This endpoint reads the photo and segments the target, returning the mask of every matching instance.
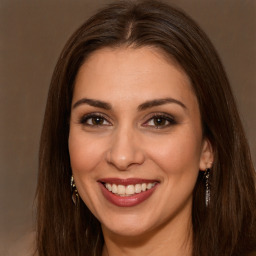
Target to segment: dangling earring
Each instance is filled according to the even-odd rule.
[[[79,200],[79,195],[74,181],[73,174],[71,177],[71,184],[70,182],[72,195],[72,200],[75,205],[77,205]]]
[[[210,189],[209,180],[210,172],[210,168],[207,168],[204,174],[205,186],[205,201],[206,207],[208,207],[210,202]]]

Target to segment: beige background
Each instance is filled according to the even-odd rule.
[[[22,1],[14,0],[0,0],[0,26],[1,30],[0,57],[0,115],[1,119],[0,126],[0,168],[1,172],[0,185],[0,255],[15,255],[15,253],[7,253],[6,250],[16,244],[23,245],[23,238],[33,230],[34,215],[32,210],[37,176],[39,138],[48,88],[52,72],[58,56],[65,42],[72,32],[91,14],[99,7],[111,1],[67,0],[43,0],[39,1],[27,0]],[[256,0],[169,0],[180,7],[193,17],[207,33],[215,45],[221,57],[231,82],[239,107],[251,148],[254,161],[256,164],[256,117],[255,112],[256,100]]]

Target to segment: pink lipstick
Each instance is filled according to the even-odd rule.
[[[159,182],[155,180],[142,179],[134,178],[125,179],[113,178],[108,178],[99,180],[99,184],[102,192],[105,198],[110,202],[117,206],[122,207],[130,207],[135,206],[141,203],[150,197],[156,189]]]

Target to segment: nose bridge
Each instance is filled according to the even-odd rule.
[[[107,154],[107,159],[109,163],[110,163],[120,170],[125,170],[132,165],[138,164],[142,164],[144,160],[144,154],[142,149],[140,145],[139,144],[138,136],[138,131],[130,126],[126,125],[122,125],[117,128],[112,136],[110,148]]]

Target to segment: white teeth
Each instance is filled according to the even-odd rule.
[[[124,194],[129,195],[133,195],[135,190],[134,185],[130,185],[126,186],[126,188],[125,192],[127,192]]]
[[[107,183],[105,183],[105,187],[111,192],[120,196],[125,196],[134,195],[134,194],[143,192],[152,188],[156,185],[156,182],[152,183],[145,183],[132,185],[123,186],[125,185],[119,185]]]
[[[152,183],[148,183],[147,185],[147,189],[151,189],[153,186],[153,184]]]
[[[118,185],[114,184],[113,183],[112,187],[111,191],[113,191],[111,192],[116,194],[117,192],[117,186]]]
[[[122,195],[124,195],[126,191],[126,190],[125,186],[121,185],[118,185],[117,188],[117,194]]]
[[[111,184],[108,183],[105,185],[108,190],[111,191],[112,189],[112,188]]]
[[[147,185],[148,184],[144,183],[142,185],[142,191],[146,191]]]
[[[142,185],[140,184],[136,184],[135,187],[135,193],[140,193],[142,190]]]

